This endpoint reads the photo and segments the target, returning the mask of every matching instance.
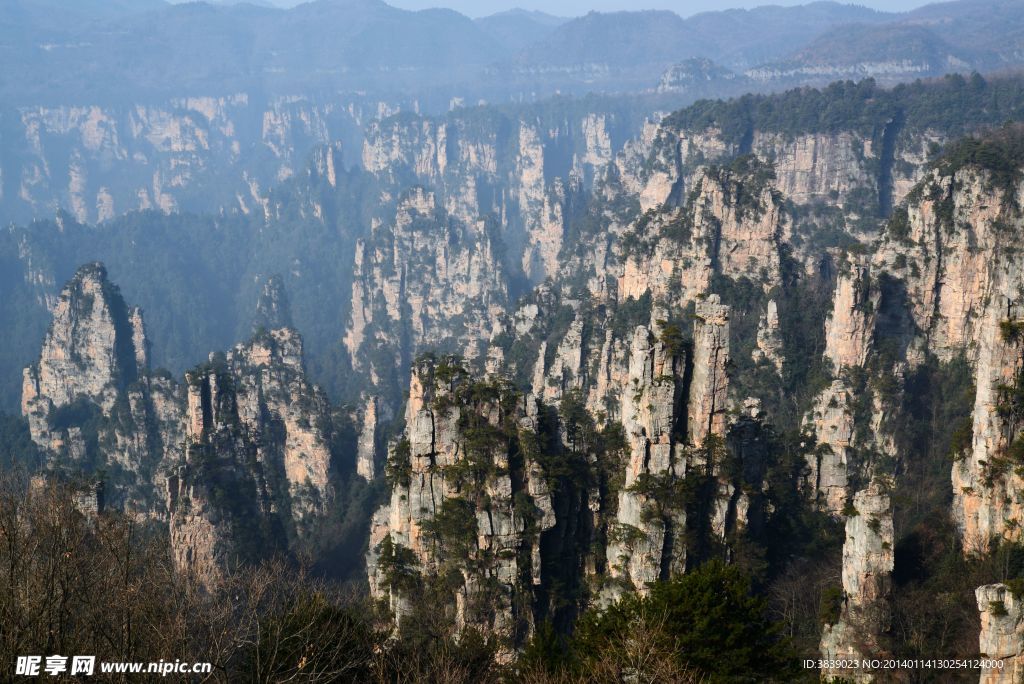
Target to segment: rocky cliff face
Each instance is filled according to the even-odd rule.
[[[1008,237],[1017,221],[1003,192],[994,192],[984,172],[971,166],[950,174],[936,170],[920,184],[907,203],[906,210],[898,209],[889,225],[887,238],[873,260],[905,282],[907,306],[922,337],[917,343],[943,359],[948,359],[964,350],[972,360],[976,360],[987,304],[1002,307],[1005,303],[991,300],[1002,296],[1014,301],[1017,273],[1012,253],[1007,253]]]
[[[974,368],[976,385],[970,445],[957,454],[952,476],[955,515],[966,551],[985,550],[993,538],[1020,539],[1018,522],[1023,514],[1017,502],[1021,488],[1013,448],[1019,431],[1015,417],[1015,389],[1021,361],[1017,331],[1024,274],[1013,238],[1022,221],[1010,195],[1018,190],[994,188],[989,173],[971,165],[953,171],[935,170],[912,194],[905,211],[899,209],[889,226],[887,236],[874,259],[877,269],[885,269],[899,278],[900,285],[892,295],[901,299],[913,324],[903,341],[909,362],[919,364],[925,351],[945,361],[963,355]]]
[[[53,308],[53,320],[44,341],[39,361],[25,369],[21,412],[28,418],[32,439],[43,448],[52,467],[90,470],[108,467],[124,474],[109,489],[108,498],[119,506],[142,513],[159,515],[160,505],[151,488],[165,449],[174,447],[180,439],[180,392],[172,380],[148,372],[147,343],[141,310],[128,308],[102,264],[94,263],[81,267],[62,291]]]
[[[378,447],[378,430],[381,420],[380,412],[381,408],[379,397],[370,396],[364,400],[361,412],[357,414],[355,423],[359,426],[356,459],[357,457],[357,473],[367,481],[373,481],[378,473],[377,457]]]
[[[688,530],[692,533],[707,521],[691,519],[687,528],[687,507],[679,492],[686,478],[710,478],[713,488],[713,526],[718,537],[726,534],[723,506],[728,508],[735,484],[722,476],[728,393],[729,310],[712,294],[707,301],[697,303],[692,349],[689,355],[666,339],[663,329],[636,328],[630,350],[628,381],[622,389],[622,422],[628,441],[630,455],[607,550],[610,577],[619,580],[618,592],[622,588],[645,591],[649,583],[682,573],[686,567]]]
[[[284,535],[281,525],[269,531],[260,521],[276,522],[274,504],[268,485],[271,478],[282,475],[279,463],[269,463],[242,422],[233,379],[225,366],[219,365],[186,374],[187,391],[186,434],[182,458],[169,461],[166,467],[172,472],[167,479],[166,503],[169,516],[170,540],[177,570],[207,585],[216,584],[232,566],[257,559],[262,551],[281,548]]]
[[[519,344],[540,346],[528,375],[535,396],[554,405],[577,391],[598,422],[621,422],[630,450],[617,495],[608,503],[592,497],[595,525],[607,524],[607,547],[595,576],[598,593],[609,599],[625,591],[645,591],[648,583],[684,571],[687,560],[686,539],[707,533],[721,544],[761,513],[750,495],[759,473],[757,448],[750,448],[760,427],[756,417],[727,418],[728,408],[745,403],[729,395],[728,373],[730,348],[729,309],[712,290],[713,278],[750,278],[766,289],[778,280],[789,221],[772,186],[770,169],[752,159],[732,168],[708,169],[687,199],[648,211],[632,225],[617,227],[611,215],[612,250],[591,249],[587,254],[606,261],[563,265],[561,281],[579,282],[578,273],[585,268],[596,275],[586,282],[590,296],[582,301],[542,288],[504,324],[504,335],[516,340],[502,356],[522,373],[527,367],[519,361]],[[762,343],[778,364],[782,364],[777,306],[765,304]],[[703,483],[700,502],[682,500],[685,478]],[[607,188],[612,192],[630,192],[625,184]],[[600,284],[614,278],[612,288]],[[750,413],[759,414],[754,400]],[[621,248],[622,262],[614,257]]]
[[[106,270],[97,262],[81,268],[63,290],[54,308],[52,324],[44,342],[39,363],[26,371],[26,382],[32,389],[30,399],[46,397],[55,409],[71,403],[80,396],[87,397],[108,408],[113,404],[118,385],[132,383],[138,376],[137,356],[144,353],[144,332],[141,328],[141,313],[129,310],[114,287],[107,279]],[[135,336],[142,338],[142,350],[135,351]],[[132,328],[136,320],[139,326],[138,332]]]
[[[894,275],[899,281],[883,284],[883,309],[886,297],[899,302],[906,319],[896,327],[898,343],[910,364],[925,363],[930,355],[947,362],[962,358],[970,365],[974,381],[973,404],[969,422],[953,440],[952,516],[960,532],[962,550],[968,557],[982,557],[1000,545],[1020,542],[1021,500],[1019,397],[1022,357],[1020,349],[1022,269],[1014,238],[1022,223],[1016,199],[1020,192],[1019,181],[997,183],[994,169],[962,163],[938,166],[910,194],[905,208],[898,209],[874,258],[873,270]],[[980,652],[991,658],[1003,658],[1004,668],[982,668],[982,682],[1009,681],[1018,677],[1019,635],[1019,601],[1005,584],[979,586],[976,596],[981,617]]]
[[[870,171],[870,164],[879,160],[871,142],[852,132],[842,132],[835,135],[800,135],[793,138],[775,133],[757,132],[752,140],[751,149],[754,153],[774,163],[779,190],[794,202],[803,204],[837,195],[844,208],[852,209],[849,196],[853,190],[873,186],[874,180]]]
[[[691,129],[669,121],[649,137],[650,145],[630,148],[618,163],[624,177],[640,196],[642,209],[646,210],[683,196],[692,189],[704,166],[722,162],[744,153],[751,153],[774,166],[778,191],[799,205],[822,203],[843,208],[849,223],[876,216],[879,200],[897,205],[924,175],[929,143],[941,142],[943,138],[938,132],[909,130],[893,133],[894,140],[878,139],[853,130],[830,133],[785,134],[755,128],[745,140],[729,139],[719,128]],[[644,164],[634,161],[636,154],[648,157]],[[887,170],[879,175],[879,167]]]
[[[1017,341],[1004,338],[1004,325],[1017,323],[1016,306],[1003,299],[1006,308],[997,312],[997,306],[991,306],[979,340],[976,388],[970,446],[956,455],[952,471],[952,482],[954,497],[954,516],[960,529],[965,550],[983,553],[996,538],[1020,540],[1019,523],[1022,519],[1021,494],[1024,490],[1024,483],[1018,470],[1015,446],[1019,436],[1013,410],[1015,389],[1019,380],[1022,360]]]
[[[43,106],[22,108],[11,121],[11,134],[4,139],[4,161],[0,167],[0,177],[11,192],[0,196],[0,209],[9,219],[28,220],[52,216],[59,208],[67,211],[81,222],[100,222],[133,210],[215,210],[223,206],[249,212],[258,209],[268,188],[294,175],[315,147],[337,140],[355,141],[363,124],[398,106],[355,96],[343,101],[300,98],[279,98],[267,101],[242,93],[223,97],[188,97],[165,103],[118,107]]]
[[[289,328],[280,328],[256,337],[247,344],[237,346],[228,354],[227,362],[232,371],[236,388],[235,397],[239,419],[253,434],[277,432],[277,444],[261,445],[281,449],[280,459],[285,475],[293,520],[300,526],[307,515],[324,512],[333,496],[329,481],[331,458],[328,444],[330,440],[330,412],[327,398],[320,389],[307,381],[303,365],[302,341],[297,332]],[[273,455],[258,455],[259,460],[274,461]]]
[[[558,275],[564,236],[573,203],[603,178],[616,150],[611,135],[627,125],[610,114],[589,113],[545,126],[534,113],[515,121],[497,113],[458,110],[444,118],[396,117],[373,124],[368,130],[362,153],[363,165],[379,182],[382,212],[356,250],[351,313],[344,342],[358,372],[367,372],[372,383],[382,379],[389,386],[382,396],[393,405],[406,373],[405,369],[417,349],[434,348],[459,352],[468,361],[483,368],[485,342],[500,332],[500,317],[509,310],[510,291]]]
[[[729,310],[714,294],[697,303],[691,345],[663,320],[635,328],[624,354],[608,353],[606,370],[594,377],[587,369],[591,355],[609,352],[609,335],[594,340],[575,323],[593,312],[577,308],[552,356],[546,360],[542,343],[532,390],[524,399],[493,378],[474,381],[454,359],[417,363],[410,388],[404,436],[390,448],[388,469],[392,497],[374,516],[368,565],[374,595],[388,599],[399,623],[414,610],[412,597],[454,572],[460,580],[442,591],[455,627],[468,624],[497,635],[509,646],[519,645],[540,617],[548,616],[556,585],[582,587],[567,598],[577,606],[614,599],[629,591],[646,592],[651,582],[677,575],[733,543],[766,516],[762,492],[767,455],[756,402],[733,418],[728,416]],[[535,332],[547,307],[558,308],[548,294],[532,306],[532,317],[517,320],[523,333]],[[595,386],[608,389],[602,405],[616,410],[590,413],[587,408]],[[622,443],[613,452],[607,439],[621,420]],[[489,585],[488,603],[475,594]]]
[[[454,218],[470,226],[489,216],[495,221],[506,253],[500,261],[511,274],[522,273],[534,284],[556,274],[572,204],[606,175],[624,135],[634,124],[628,117],[614,112],[588,111],[552,119],[548,113],[527,108],[513,119],[492,111],[457,110],[444,118],[396,117],[369,126],[363,148],[362,165],[384,185],[401,190],[419,184],[434,194],[438,205]]]
[[[869,266],[864,259],[853,259],[845,272],[838,275],[831,313],[825,324],[825,358],[834,373],[832,383],[817,396],[806,423],[813,431],[817,447],[808,460],[810,469],[809,482],[820,504],[835,516],[841,514],[850,497],[849,483],[854,474],[854,459],[857,448],[869,447],[876,434],[856,431],[855,418],[856,408],[867,388],[855,385],[853,374],[864,369],[872,351],[880,294],[877,287],[873,286]]]
[[[788,236],[790,221],[780,205],[780,197],[772,186],[772,169],[751,157],[732,168],[712,168],[701,173],[683,206],[650,210],[625,230],[622,242],[622,257],[617,286],[619,299],[638,298],[649,292],[655,301],[670,299],[690,301],[707,291],[715,275],[733,279],[746,277],[767,287],[779,281],[780,249]]]
[[[980,684],[997,684],[1019,680],[1024,669],[1021,656],[1024,651],[1024,635],[1021,600],[1006,584],[991,584],[979,587],[976,591],[977,606],[981,617],[981,632],[979,638],[979,651],[983,659],[1002,660],[1002,667],[983,667],[980,676]]]
[[[811,487],[821,505],[834,514],[840,514],[848,502],[851,453],[854,442],[853,390],[845,379],[838,378],[818,396],[809,418],[818,446],[809,461]]]
[[[891,502],[884,483],[875,479],[868,488],[857,493],[853,500],[854,513],[847,518],[842,570],[843,600],[838,621],[832,624],[826,624],[821,643],[822,658],[830,660],[855,660],[867,657],[877,657],[884,652],[883,636],[889,627],[889,600],[891,589],[891,575],[894,565],[893,545],[894,537]],[[822,672],[826,680],[852,678],[856,681],[872,681],[872,675],[860,669],[831,669]]]
[[[250,341],[186,374],[184,386],[148,368],[148,346],[141,311],[128,307],[100,263],[82,266],[59,296],[39,361],[26,370],[22,405],[34,441],[44,450],[54,475],[75,477],[105,471],[104,492],[108,506],[169,523],[173,553],[179,568],[211,583],[236,562],[265,557],[269,550],[303,542],[334,503],[331,409],[323,392],[306,380],[300,336],[290,328],[261,329]],[[285,297],[271,279],[259,310],[266,321],[283,316]]]
[[[527,446],[536,441],[536,425],[527,417],[522,400],[496,380],[472,381],[454,358],[440,361],[424,360],[414,368],[406,414],[407,430],[402,440],[392,446],[388,466],[392,489],[390,500],[374,514],[368,561],[372,594],[388,599],[401,626],[402,616],[429,591],[442,602],[432,610],[447,610],[458,630],[467,625],[497,636],[506,648],[522,642],[534,624],[530,606],[534,584],[540,584],[539,535],[555,523],[544,477]]]
[[[716,294],[707,294],[710,277],[688,295],[694,314],[691,334],[676,324],[688,303],[668,298],[679,289],[647,272],[680,274],[672,262],[667,269],[648,257],[634,267],[645,279],[603,294],[618,297],[601,306],[593,299],[578,300],[541,286],[512,317],[501,319],[496,352],[487,356],[494,369],[517,368],[533,388],[516,419],[520,424],[552,427],[546,414],[556,406],[560,416],[556,442],[571,454],[577,443],[570,427],[574,401],[601,426],[622,423],[625,459],[602,467],[601,455],[587,455],[596,479],[581,481],[571,498],[564,487],[553,490],[532,464],[522,466],[531,473],[522,486],[543,512],[538,533],[574,525],[577,540],[593,539],[590,552],[580,556],[573,583],[585,582],[591,600],[609,600],[628,591],[646,591],[648,583],[685,572],[692,542],[694,563],[708,557],[711,548],[725,547],[765,515],[760,493],[766,458],[756,400],[737,416],[729,418],[729,309]],[[429,409],[431,390],[442,407],[451,405],[444,388],[430,390],[436,368],[418,369],[410,394],[405,440],[392,449],[390,468],[407,479],[392,479],[392,498],[375,516],[369,564],[377,595],[389,597],[398,617],[411,609],[395,588],[405,571],[393,565],[403,556],[418,577],[435,571],[437,552],[425,544],[422,530],[450,493],[430,468],[442,449],[456,455],[471,453],[459,443],[467,437],[449,423],[460,416]],[[785,219],[769,187],[762,185],[745,195],[741,179],[713,174],[685,210],[669,210],[675,219],[702,224],[713,236],[694,249],[712,250],[707,269],[749,274],[755,262],[764,265],[754,271],[759,283],[778,273]],[[530,530],[512,526],[505,544],[531,559],[529,581],[515,580],[498,594],[506,597],[547,583],[550,572]],[[616,309],[639,305],[640,323],[621,336]],[[517,619],[505,608],[501,623],[504,639],[512,638],[507,626]],[[517,567],[496,573],[514,578],[527,565],[523,559]],[[520,353],[535,344],[536,354],[520,360]],[[499,473],[508,456],[497,454]],[[647,304],[652,290],[664,295]],[[675,235],[653,237],[670,244]],[[678,264],[689,258],[677,249]],[[598,323],[606,315],[604,330]]]
[[[655,337],[648,328],[641,326],[635,329],[630,349],[628,379],[622,399],[622,419],[629,446],[629,459],[622,489],[618,495],[616,515],[610,529],[607,553],[609,574],[617,583],[608,587],[617,594],[624,590],[642,590],[668,572],[679,573],[685,568],[686,550],[682,539],[686,525],[685,508],[677,502],[663,500],[657,493],[663,490],[672,491],[686,472],[685,442],[678,426],[684,407],[684,376],[687,360],[680,350],[669,349]],[[706,388],[694,386],[694,393],[710,404],[713,400],[705,394]]]
[[[248,343],[238,345],[224,357],[211,355],[210,363],[186,374],[187,401],[183,458],[168,458],[167,508],[170,515],[171,542],[179,569],[212,583],[232,564],[266,557],[270,551],[302,542],[333,503],[330,405],[321,391],[307,381],[303,367],[301,338],[292,328],[261,331]]]
[[[825,330],[825,354],[835,371],[841,371],[845,368],[864,367],[871,348],[880,296],[878,289],[872,287],[870,269],[865,259],[861,258],[852,261],[847,272],[839,275],[833,302],[832,316],[827,320]]]
[[[488,339],[495,320],[507,303],[507,282],[489,225],[481,219],[465,224],[438,206],[435,194],[417,188],[399,199],[392,222],[375,226],[370,238],[357,244],[351,319],[344,341],[356,368],[370,369],[374,377],[390,377],[403,360],[408,360],[414,349],[426,346],[452,346],[472,359],[481,355],[480,341]]]
[[[709,435],[721,435],[724,431],[728,406],[728,389],[727,368],[729,360],[729,307],[721,304],[718,295],[710,295],[706,301],[697,303],[693,351],[693,371],[689,391],[689,408],[687,415],[689,441],[695,445],[701,445]]]

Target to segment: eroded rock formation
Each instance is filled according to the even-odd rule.
[[[949,171],[935,169],[913,191],[905,209],[897,212],[874,262],[901,279],[895,294],[904,302],[917,334],[904,343],[910,363],[920,363],[925,351],[946,362],[962,355],[973,367],[976,380],[970,445],[958,453],[952,470],[953,510],[966,552],[985,551],[993,538],[1020,539],[1020,522],[1024,517],[1019,501],[1024,488],[1011,450],[1018,436],[1013,397],[1022,360],[1017,332],[1022,314],[1020,307],[1024,270],[1014,238],[1023,222],[1011,196],[1019,189],[994,186],[990,172],[968,165]]]
[[[619,580],[608,587],[613,597],[623,590],[646,590],[648,583],[656,581],[669,572],[680,573],[685,568],[686,550],[682,538],[686,523],[685,510],[679,503],[665,500],[666,493],[674,490],[685,474],[687,466],[686,440],[678,425],[685,407],[683,378],[688,360],[681,350],[668,347],[648,329],[642,326],[635,329],[630,350],[628,382],[623,390],[623,425],[630,447],[623,488],[618,495],[616,518],[610,530],[607,554],[610,577]],[[692,391],[702,403],[714,400],[704,395],[706,387]]]
[[[833,372],[832,384],[818,395],[806,422],[815,434],[816,449],[808,458],[810,469],[809,482],[821,505],[834,515],[839,515],[848,502],[852,463],[857,448],[868,444],[859,444],[854,418],[856,402],[868,388],[855,386],[850,373],[863,370],[871,353],[880,295],[872,285],[869,267],[864,260],[854,260],[848,266],[848,270],[838,276],[831,314],[825,325],[825,357]]]
[[[306,537],[333,502],[330,407],[321,390],[307,382],[302,361],[302,339],[290,328],[259,332],[249,343],[237,345],[226,357],[211,355],[210,363],[187,373],[186,436],[182,460],[169,460],[167,505],[170,516],[171,541],[178,567],[208,583],[215,581],[231,564],[259,559]]]
[[[838,620],[825,626],[821,644],[822,658],[830,660],[857,660],[867,657],[877,657],[884,652],[883,637],[889,628],[890,612],[891,575],[894,565],[893,545],[894,535],[891,503],[886,483],[875,479],[868,488],[857,493],[853,500],[853,512],[847,517],[842,570],[843,599]],[[847,670],[823,670],[822,675],[825,680],[846,679],[857,681],[871,681],[874,677],[862,668]]]
[[[108,506],[170,524],[172,549],[179,568],[210,583],[235,563],[264,557],[273,549],[300,542],[333,505],[331,410],[325,395],[305,378],[301,338],[292,328],[261,329],[250,341],[188,373],[182,385],[165,372],[150,372],[142,312],[128,307],[100,263],[80,267],[59,296],[38,363],[26,369],[22,405],[34,441],[45,451],[50,471],[68,477],[104,474],[103,486]],[[265,290],[260,312],[264,322],[280,321],[287,314],[283,290],[272,280]]]
[[[225,206],[245,213],[262,211],[266,189],[295,175],[315,146],[350,137],[350,131],[398,105],[352,95],[344,101],[288,97],[264,99],[241,92],[220,97],[199,96],[128,106],[39,106],[19,108],[9,120],[10,137],[5,139],[5,157],[0,167],[0,176],[13,191],[0,197],[5,216],[26,220],[51,216],[59,209],[67,210],[78,222],[96,223],[136,210],[214,210]]]
[[[495,379],[472,381],[454,358],[439,361],[423,360],[414,368],[406,414],[407,430],[404,438],[392,446],[388,464],[392,490],[390,500],[374,514],[368,561],[372,594],[388,599],[399,623],[422,594],[424,584],[433,586],[447,604],[433,609],[449,611],[457,630],[469,625],[498,637],[507,649],[521,642],[533,626],[533,613],[519,609],[529,603],[534,583],[540,583],[539,535],[555,523],[544,477],[530,455],[529,444],[536,440],[535,426],[526,415],[521,398]]]
[[[393,354],[394,366],[377,367],[373,372],[387,376],[415,348],[437,344],[445,340],[455,340],[468,358],[477,358],[507,300],[507,284],[486,222],[481,220],[466,224],[451,216],[438,206],[436,195],[422,189],[414,189],[399,200],[393,223],[377,225],[370,239],[357,245],[352,298],[352,317],[344,340],[356,369],[374,365],[370,359],[376,358],[379,366],[381,352]]]
[[[975,594],[981,619],[981,630],[979,638],[979,651],[982,658],[1001,661],[1002,667],[982,667],[979,684],[1000,684],[1019,681],[1024,670],[1024,663],[1021,659],[1024,648],[1024,618],[1021,597],[1017,596],[1006,584],[988,584],[977,588]]]
[[[28,420],[32,439],[46,452],[50,468],[92,471],[109,468],[124,473],[108,490],[108,499],[116,505],[142,514],[160,515],[162,508],[153,486],[165,449],[174,447],[181,439],[181,394],[175,383],[163,375],[149,373],[148,348],[141,310],[128,308],[116,286],[111,283],[102,264],[94,263],[81,267],[63,289],[53,308],[53,319],[45,339],[39,361],[24,370],[22,412]]]

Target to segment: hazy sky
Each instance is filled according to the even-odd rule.
[[[388,4],[408,9],[420,9],[439,6],[448,7],[473,17],[483,16],[515,7],[540,10],[562,16],[574,16],[584,14],[591,10],[604,11],[650,9],[670,9],[685,17],[699,12],[739,7],[749,8],[764,5],[791,5],[806,4],[806,0],[595,0],[400,0],[385,0]],[[859,0],[854,3],[881,10],[900,11],[928,4],[926,0]]]

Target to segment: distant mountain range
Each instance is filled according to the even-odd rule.
[[[897,78],[957,71],[1006,69],[1024,65],[1024,4],[1016,0],[966,0],[930,5],[908,13],[888,13],[831,2],[702,13],[686,19],[667,11],[592,13],[571,19],[518,9],[475,20],[448,9],[406,11],[377,0],[317,0],[286,10],[263,4],[170,4],[157,0],[88,0],[72,3],[60,0],[0,0],[0,98],[8,104],[87,103],[241,91],[286,94],[343,89],[391,93],[421,92],[441,107],[453,96],[496,99],[532,97],[558,92],[653,90],[667,69],[688,59],[707,59],[756,83],[870,75]]]

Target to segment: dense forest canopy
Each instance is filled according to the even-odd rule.
[[[872,79],[836,82],[824,88],[801,88],[774,95],[747,95],[729,100],[705,100],[669,115],[664,124],[677,130],[720,129],[727,142],[738,145],[754,131],[777,132],[792,136],[808,133],[834,133],[842,131],[856,131],[869,135],[877,135],[896,120],[916,131],[932,130],[952,136],[959,136],[983,126],[997,126],[1007,121],[1019,119],[1024,108],[1024,84],[1016,77],[991,77],[987,79],[976,73],[970,76],[952,75],[933,81],[918,81],[889,88],[881,86]]]

